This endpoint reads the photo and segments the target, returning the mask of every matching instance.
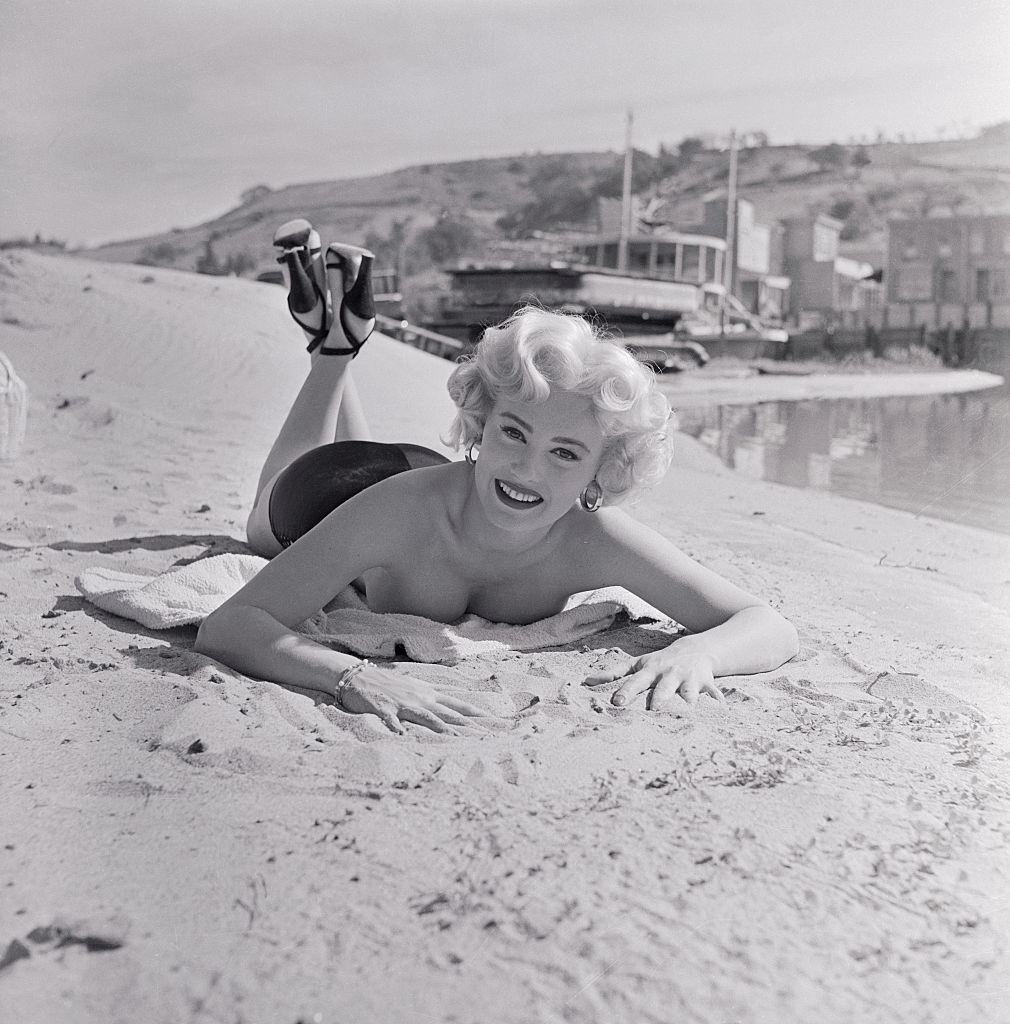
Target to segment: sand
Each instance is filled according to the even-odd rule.
[[[260,461],[308,365],[279,288],[249,282],[14,252],[0,255],[0,344],[31,389],[29,434],[18,462],[0,469],[0,885],[0,1017],[5,1022],[545,1022],[1007,1022],[1010,709],[1006,685],[1010,631],[1010,538],[819,493],[739,477],[686,437],[669,478],[635,510],[690,553],[779,607],[801,630],[800,656],[772,674],[722,679],[729,700],[665,715],[612,707],[578,684],[591,671],[669,642],[664,627],[622,624],[577,646],[410,670],[506,717],[503,727],[444,738],[410,725],[404,737],[300,693],[246,678],[193,652],[194,628],[155,633],[86,606],[73,581],[93,564],[152,574],[216,552],[244,551],[243,525]],[[442,389],[449,365],[377,336],[353,366],[379,437],[436,445],[451,411]]]

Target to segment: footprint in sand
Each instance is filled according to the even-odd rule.
[[[77,489],[74,485],[60,483],[47,475],[39,475],[27,481],[15,480],[15,485],[21,485],[29,492],[39,491],[43,493],[61,495],[67,495],[76,493]]]
[[[885,672],[875,678],[866,688],[865,692],[876,699],[895,701],[909,700],[915,707],[936,709],[952,714],[963,715],[979,723],[985,719],[982,713],[974,706],[955,695],[919,678],[915,675],[891,672]]]

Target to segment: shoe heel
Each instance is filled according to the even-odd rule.
[[[287,266],[289,274],[288,308],[293,318],[309,340],[308,351],[313,352],[326,336],[331,322],[332,311],[326,285],[326,278],[319,235],[307,220],[299,218],[282,224],[275,233],[273,244],[282,251],[277,261]]]
[[[333,320],[327,342],[319,351],[325,354],[357,354],[374,329],[375,323],[375,309],[372,282],[373,252],[357,246],[335,243],[327,246],[325,263],[333,313]],[[347,347],[338,347],[342,341]]]

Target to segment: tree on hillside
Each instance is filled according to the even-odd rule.
[[[680,143],[678,147],[678,154],[682,162],[687,163],[695,156],[699,154],[705,150],[705,142],[699,137],[685,137]]]
[[[66,241],[55,238],[44,239],[40,232],[36,232],[32,240],[24,236],[0,239],[0,250],[4,250],[16,248],[43,247],[49,247],[64,251],[67,245]]]
[[[256,261],[247,250],[241,250],[237,252],[229,255],[226,259],[222,269],[223,275],[231,275],[240,276],[244,273],[253,269],[256,265]]]
[[[272,191],[270,187],[264,184],[260,184],[242,192],[240,198],[241,204],[248,205],[266,196],[271,194]]]
[[[471,223],[465,218],[445,214],[435,224],[419,233],[418,242],[426,249],[430,262],[437,264],[444,264],[460,258],[473,246],[476,240],[476,233]]]
[[[395,269],[404,277],[404,259],[410,218],[402,220],[396,219],[392,223],[387,236],[373,230],[367,233],[364,240],[364,246],[375,253],[377,270],[386,270]]]
[[[168,241],[162,242],[145,247],[136,260],[136,264],[147,266],[165,266],[173,264],[180,254],[179,250]]]
[[[977,138],[982,141],[998,143],[1005,143],[1010,142],[1010,121],[1002,121],[992,125],[984,126],[978,133]]]
[[[838,220],[845,221],[852,213],[855,206],[854,200],[847,197],[843,197],[835,200],[829,210],[830,216]]]
[[[632,193],[640,193],[655,183],[663,177],[659,172],[660,163],[657,158],[644,151],[635,149],[633,155],[631,189]],[[623,194],[624,158],[622,154],[611,170],[598,175],[592,190],[598,195],[608,197],[619,197]]]
[[[850,159],[850,165],[858,171],[860,171],[873,162],[865,146],[859,145],[853,153]]]
[[[198,258],[196,265],[196,269],[198,273],[217,276],[221,275],[224,270],[215,253],[210,238],[205,243],[204,253]]]
[[[926,218],[938,211],[944,211],[954,214],[968,201],[969,197],[954,184],[935,186],[926,186],[918,196],[912,196],[904,205],[905,210],[915,216]]]
[[[672,176],[680,170],[681,162],[679,155],[676,151],[669,148],[664,144],[660,143],[657,153],[656,160],[657,167],[656,169],[657,175],[660,179]]]
[[[592,185],[588,189],[566,158],[560,157],[543,162],[531,173],[526,184],[533,195],[532,199],[498,218],[495,225],[512,237],[524,237],[534,230],[581,222],[590,216],[595,198]]]
[[[819,169],[823,172],[842,169],[848,161],[848,150],[843,145],[832,143],[807,152],[807,156],[818,165]]]

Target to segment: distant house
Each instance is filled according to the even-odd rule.
[[[754,205],[746,199],[738,197],[734,247],[736,255],[730,290],[747,308],[767,322],[781,322],[787,316],[791,281],[784,267],[782,241],[783,230],[780,224],[763,225],[756,220]],[[703,203],[701,229],[704,233],[727,237],[727,197],[714,197]]]
[[[892,327],[925,325],[929,327],[956,325],[1010,327],[1010,215],[969,215],[891,220],[888,225],[888,252],[885,272],[887,325]]]
[[[844,222],[823,214],[783,219],[783,257],[785,269],[791,280],[790,320],[801,330],[827,327],[860,328],[878,320],[881,303],[881,286],[878,275],[871,264],[839,255],[839,238]]]

